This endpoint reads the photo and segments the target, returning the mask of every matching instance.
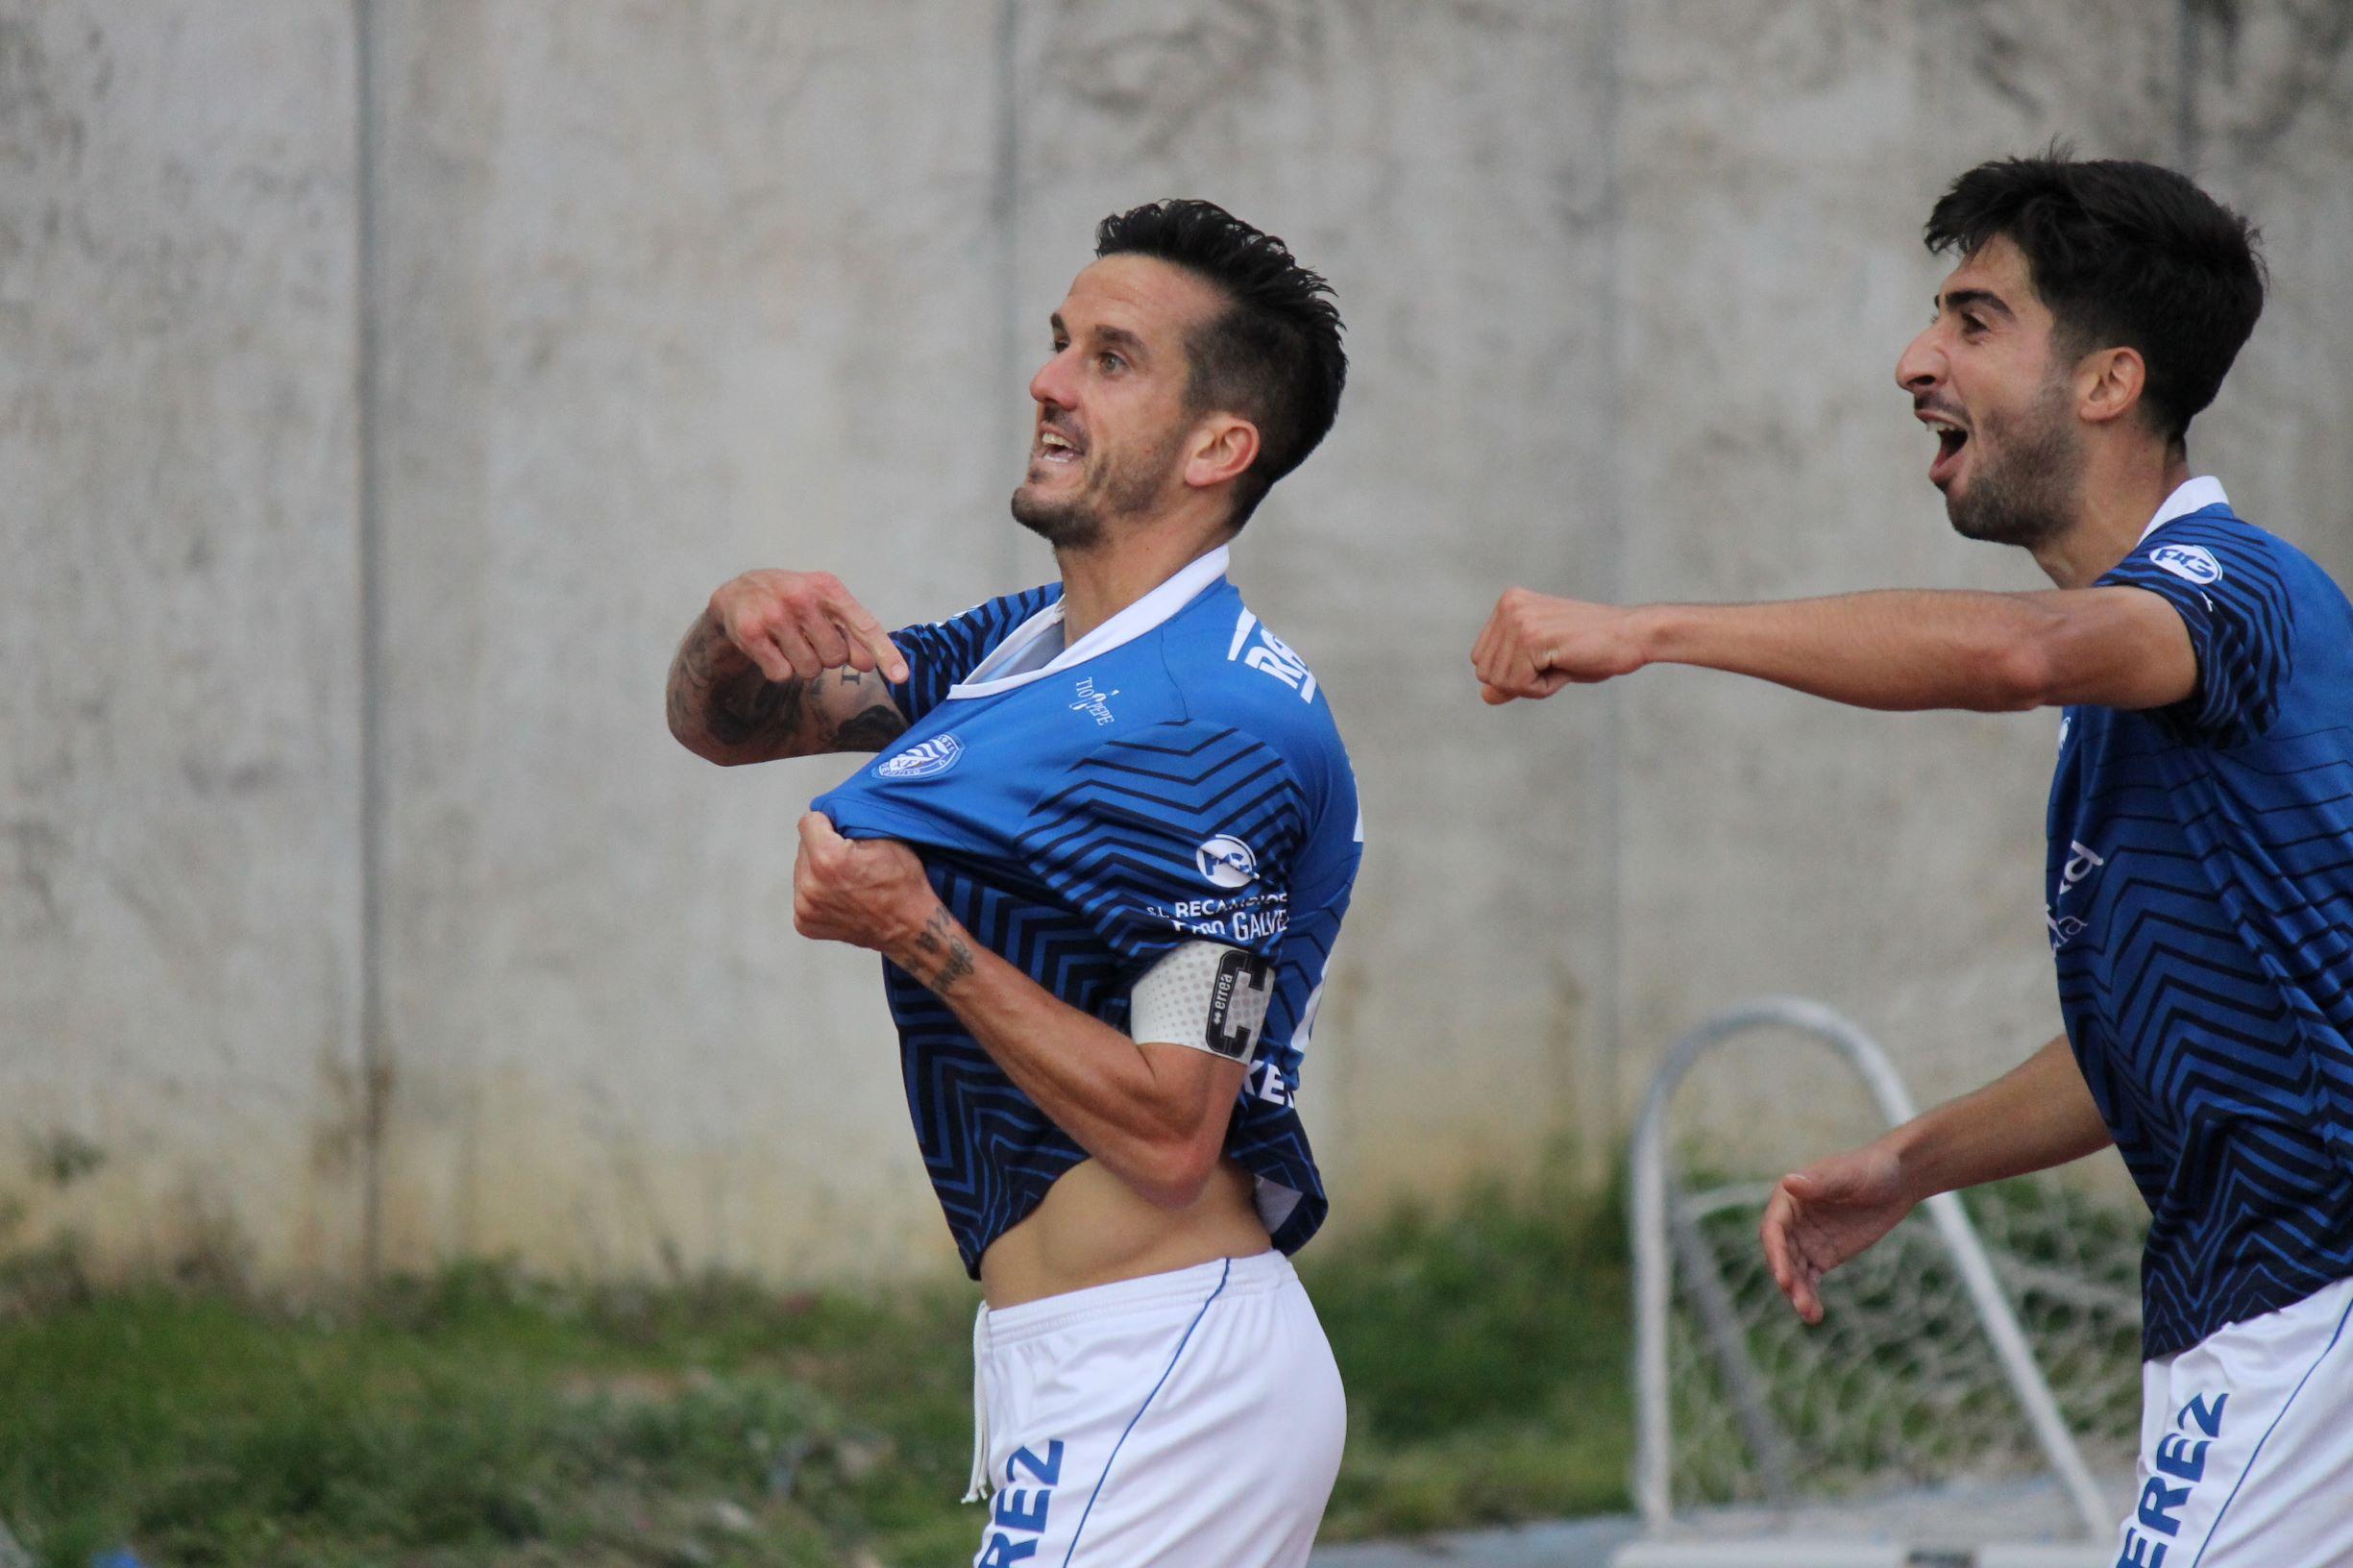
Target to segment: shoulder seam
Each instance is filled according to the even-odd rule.
[[[1193,722],[1194,717],[1190,695],[1170,663],[1167,645],[1167,623],[1153,628],[1154,649],[1165,677],[1176,697],[1178,706],[1183,717],[1179,722]]]

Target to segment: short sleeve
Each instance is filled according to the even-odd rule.
[[[2168,723],[2190,738],[2224,747],[2244,744],[2266,733],[2274,718],[2292,668],[2293,611],[2288,586],[2265,536],[2236,521],[2191,518],[2159,528],[2096,585],[2139,587],[2164,598],[2180,615],[2192,643],[2197,666],[2197,686],[2187,698],[2162,711]]]
[[[1263,741],[1229,725],[1182,720],[1156,725],[1101,746],[1071,767],[1032,811],[1021,832],[1020,856],[1057,897],[1088,921],[1101,940],[1140,973],[1184,942],[1207,939],[1270,957],[1288,924],[1292,877],[1307,833],[1307,804],[1292,769]]]
[[[909,665],[909,680],[892,686],[892,694],[910,724],[922,719],[1011,632],[1055,600],[1059,590],[1049,585],[992,600],[946,620],[906,626],[891,634]]]

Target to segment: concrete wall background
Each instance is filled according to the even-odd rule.
[[[798,1277],[942,1266],[949,1252],[914,1159],[872,963],[790,933],[791,821],[841,763],[712,771],[668,742],[658,694],[673,643],[714,582],[755,563],[829,566],[891,621],[930,617],[1051,571],[1005,513],[1046,320],[1102,212],[1161,193],[1207,194],[1284,234],[1338,286],[1355,369],[1339,428],[1243,536],[1237,574],[1258,609],[1316,663],[1357,755],[1374,842],[1309,1070],[1310,1116],[1346,1217],[1482,1169],[1526,1170],[1553,1139],[1605,1151],[1654,1054],[1699,1014],[1757,988],[1818,993],[1885,1034],[1924,1095],[1965,1088],[2056,1027],[2038,904],[2047,720],[1861,715],[1678,671],[1500,714],[1478,706],[1460,661],[1507,580],[1605,598],[1755,598],[1905,582],[2032,586],[2032,567],[1950,535],[1891,367],[1942,271],[1913,238],[1934,192],[1968,162],[2068,134],[2085,150],[2183,162],[2266,224],[2276,286],[2270,312],[2193,449],[2248,512],[2353,574],[2353,459],[2335,394],[2353,378],[2353,21],[2326,0],[2069,7],[1816,0],[1769,12],[1692,0],[1191,0],[1141,9],[1048,0],[563,5],[554,0],[0,0],[0,476],[9,504],[0,630],[0,1192],[127,1267],[229,1253],[280,1279],[511,1251],[541,1266],[617,1271],[721,1265]]]
[[[0,12],[0,494],[5,496],[6,568],[0,579],[0,1199],[39,1205],[34,1221],[80,1226],[102,1256],[161,1266],[248,1237],[282,1272],[349,1268],[360,1227],[359,658],[354,309],[355,33],[348,5],[9,6]],[[39,1170],[69,1172],[105,1159],[61,1196]]]

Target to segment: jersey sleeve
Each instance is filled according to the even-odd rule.
[[[1130,968],[1131,980],[1185,942],[1208,940],[1270,957],[1288,923],[1292,878],[1308,833],[1308,802],[1293,770],[1264,741],[1232,726],[1196,721],[1159,723],[1102,746],[1069,768],[1033,809],[1021,831],[1020,856],[1059,899],[1081,916]]]
[[[1008,634],[1055,600],[1058,589],[1048,585],[992,600],[946,620],[907,626],[892,633],[892,639],[909,662],[909,680],[891,686],[892,694],[910,724],[920,720],[942,700],[949,688],[965,678]]]
[[[2192,695],[2163,711],[2169,723],[2192,739],[2225,747],[2247,743],[2269,729],[2292,659],[2293,608],[2288,586],[2263,535],[2236,522],[2186,519],[2161,528],[2096,582],[2098,586],[2130,586],[2158,594],[2179,613],[2193,644],[2198,677]]]

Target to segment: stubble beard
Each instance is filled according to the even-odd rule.
[[[1054,501],[1035,498],[1026,482],[1013,493],[1010,508],[1015,519],[1057,551],[1085,551],[1099,543],[1105,530],[1099,508],[1086,492]]]
[[[1114,520],[1147,513],[1157,502],[1182,433],[1127,461],[1114,458],[1098,478],[1066,498],[1048,499],[1034,495],[1028,482],[1017,488],[1011,499],[1011,513],[1017,522],[1046,541],[1058,552],[1090,551],[1103,542]]]
[[[2068,405],[2071,385],[2061,377],[2048,383],[2024,414],[2015,421],[1982,422],[1973,439],[1982,443],[1981,457],[1999,457],[1981,462],[1961,496],[1947,496],[1948,516],[1954,529],[1966,538],[2032,549],[2057,536],[2071,524],[2080,493],[2085,455]]]

